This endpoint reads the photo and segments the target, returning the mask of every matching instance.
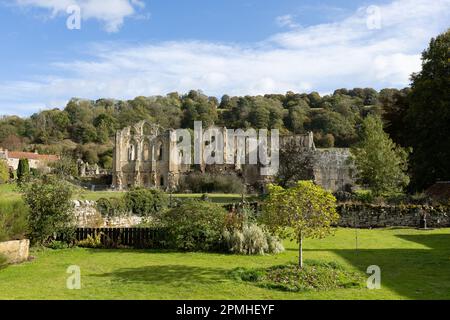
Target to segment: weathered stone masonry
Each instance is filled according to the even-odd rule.
[[[414,205],[398,205],[394,206],[382,205],[358,204],[342,204],[338,206],[338,212],[340,215],[340,220],[338,224],[340,227],[373,228],[392,227],[390,226],[401,227],[421,227],[421,221],[425,216],[428,227],[435,228],[450,227],[450,207],[438,206],[434,207],[430,206]]]
[[[195,166],[179,164],[171,158],[177,142],[171,138],[176,131],[171,129],[165,130],[154,124],[143,121],[133,126],[125,128],[116,133],[113,167],[113,185],[118,189],[124,189],[138,186],[168,190],[175,190],[179,184],[182,177],[194,171]],[[344,190],[347,185],[354,185],[354,166],[350,160],[350,153],[348,149],[315,149],[312,132],[305,134],[280,137],[280,147],[293,140],[307,152],[297,155],[300,157],[306,154],[313,158],[313,175],[311,179],[325,188],[332,191]],[[272,177],[260,175],[260,165],[238,164],[231,165],[207,165],[203,164],[195,169],[204,172],[210,172],[224,174],[236,174],[241,177],[246,184],[260,187],[272,181]],[[227,128],[214,128],[221,131],[224,137],[224,157],[226,153],[228,141]],[[203,141],[204,147],[210,141]]]

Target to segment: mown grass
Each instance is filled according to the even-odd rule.
[[[124,196],[126,192],[116,191],[92,191],[77,189],[75,193],[73,198],[77,200],[84,200],[95,201],[101,198],[120,198]],[[0,204],[8,202],[21,201],[21,196],[17,187],[15,184],[4,184],[0,186]],[[209,199],[214,202],[223,204],[232,203],[238,202],[242,200],[242,195],[236,194],[225,194],[215,193],[213,194],[208,194]],[[174,199],[178,198],[179,199],[193,198],[200,199],[204,194],[172,194]],[[252,199],[252,197],[248,195],[247,199]]]
[[[336,235],[322,240],[305,240],[305,261],[311,260],[337,263],[350,272],[356,272],[367,279],[366,268],[371,265],[378,265],[381,269],[381,290],[371,290],[364,288],[343,288],[331,290],[299,292],[286,292],[260,287],[248,282],[237,280],[229,275],[237,268],[263,268],[297,262],[297,244],[286,241],[286,252],[273,256],[238,256],[234,255],[143,250],[104,250],[82,249],[51,250],[34,252],[35,260],[19,265],[10,266],[0,271],[0,299],[7,299],[450,299],[450,229],[423,231],[412,229],[388,229],[368,230],[338,229]],[[66,289],[67,268],[73,264],[81,267],[82,290],[70,290]],[[356,232],[358,232],[358,251],[356,247]]]

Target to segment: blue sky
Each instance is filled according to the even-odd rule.
[[[409,84],[409,74],[420,70],[420,52],[427,47],[429,39],[450,27],[450,0],[319,1],[281,0],[101,0],[0,0],[0,38],[2,42],[0,53],[0,114],[28,115],[45,108],[62,107],[72,96],[91,99],[106,98],[128,99],[140,95],[164,94],[174,91],[185,92],[190,89],[202,89],[206,94],[220,96],[226,93],[235,95],[315,91],[325,94],[342,87],[403,87]],[[67,16],[66,8],[76,4],[81,10],[81,30],[69,30],[66,26]]]

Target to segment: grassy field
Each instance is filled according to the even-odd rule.
[[[97,200],[101,198],[122,197],[124,196],[125,192],[113,191],[90,191],[79,189],[75,192],[74,199],[81,200]],[[17,201],[21,199],[20,194],[16,185],[10,184],[4,184],[0,186],[0,204],[11,201]],[[239,202],[242,198],[242,196],[238,194],[207,194],[211,201],[224,204],[228,203],[232,203]],[[198,198],[202,197],[202,194],[173,194],[173,198],[179,198],[183,199],[190,198]]]
[[[0,271],[0,299],[450,299],[450,229],[423,231],[411,229],[389,229],[367,230],[339,229],[335,235],[322,240],[306,240],[305,245],[305,260],[337,261],[350,270],[357,271],[364,275],[368,266],[377,264],[381,269],[381,290],[357,289],[343,289],[321,292],[290,293],[256,287],[250,283],[238,281],[229,276],[229,271],[239,267],[257,268],[297,261],[297,246],[293,243],[286,243],[287,250],[282,254],[274,256],[242,256],[215,254],[125,250],[92,250],[88,249],[48,250],[33,253],[35,260],[19,265],[10,266]],[[66,290],[67,268],[71,265],[77,265],[81,267],[82,290]],[[355,251],[355,237],[358,231],[359,251]]]

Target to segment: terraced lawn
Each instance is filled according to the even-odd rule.
[[[261,288],[249,283],[236,280],[229,275],[230,271],[238,267],[258,268],[297,261],[297,247],[294,243],[286,242],[287,251],[282,254],[274,256],[241,256],[217,254],[168,252],[158,251],[70,249],[33,252],[35,260],[20,265],[10,266],[0,271],[0,299],[450,299],[450,229],[423,231],[411,229],[388,229],[368,230],[338,229],[336,235],[322,240],[306,240],[305,245],[305,260],[336,261],[347,268],[364,274],[369,265],[378,265],[381,269],[382,288],[378,290],[358,289],[341,289],[332,291],[291,293]],[[67,268],[72,265],[77,265],[81,268],[82,290],[70,290],[66,289]],[[358,233],[358,250],[356,250],[356,233]]]

